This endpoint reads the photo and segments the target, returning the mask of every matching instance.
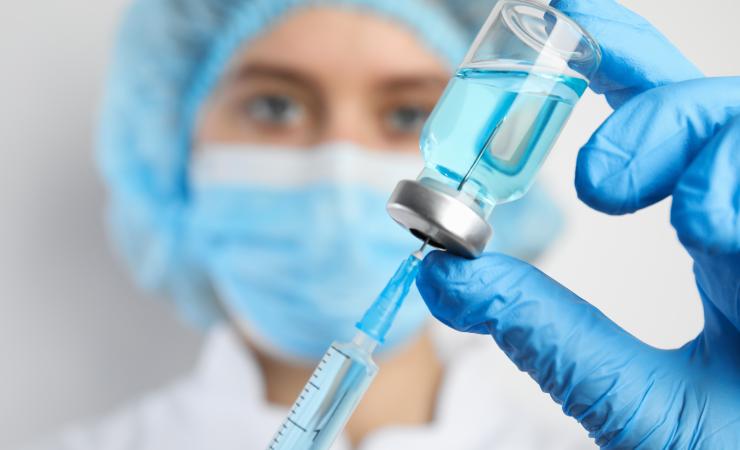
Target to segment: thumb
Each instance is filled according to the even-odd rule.
[[[523,262],[501,254],[489,254],[475,260],[469,260],[441,252],[433,252],[425,258],[416,284],[433,315],[444,323],[461,331],[491,334],[498,345],[521,370],[525,371],[557,402],[562,405],[565,413],[576,418],[599,440],[605,423],[609,423],[608,429],[618,429],[634,415],[646,388],[650,367],[654,367],[660,352],[642,343],[615,324],[594,307],[535,268]]]

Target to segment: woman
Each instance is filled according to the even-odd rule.
[[[417,152],[420,129],[468,46],[473,28],[441,2],[382,0],[302,1],[291,0],[149,0],[137,2],[125,19],[108,86],[101,135],[101,164],[111,192],[111,214],[114,236],[143,287],[164,291],[187,320],[210,332],[201,365],[181,382],[128,407],[87,430],[69,430],[48,447],[60,449],[264,449],[330,341],[350,338],[352,327],[398,265],[419,243],[388,218],[383,207],[393,185],[401,178],[415,177],[424,164]],[[499,367],[473,343],[440,339],[427,324],[428,313],[414,290],[379,355],[380,372],[334,449],[437,448],[571,448],[590,445],[571,422],[561,416],[506,363]],[[534,193],[527,201],[499,210],[497,248],[523,256],[533,256],[558,228],[551,206]],[[490,387],[492,376],[501,379],[500,387]],[[511,230],[529,230],[523,237]],[[477,15],[469,4],[468,18]]]

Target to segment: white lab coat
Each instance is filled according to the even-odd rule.
[[[287,413],[287,409],[268,404],[263,400],[263,379],[254,359],[227,327],[213,331],[207,340],[200,363],[192,374],[159,392],[146,396],[107,418],[83,427],[70,428],[57,437],[28,448],[41,450],[264,450]],[[517,371],[488,338],[465,336],[440,329],[434,333],[446,370],[436,406],[435,420],[428,425],[387,427],[369,435],[356,450],[429,449],[461,450],[506,449],[516,450],[539,449],[594,449],[594,445],[574,420],[564,416],[557,406],[524,374]],[[346,436],[340,436],[331,450],[351,450]]]

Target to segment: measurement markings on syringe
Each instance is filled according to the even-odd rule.
[[[329,350],[324,356],[301,393],[291,410],[285,426],[293,425],[304,432],[308,432],[314,428],[311,424],[314,409],[318,406],[316,402],[322,403],[324,395],[320,393],[325,389],[332,386],[325,386],[323,380],[331,380],[337,372],[341,371],[347,361],[351,359],[348,355],[332,345]]]
[[[288,417],[288,421],[300,429],[304,432],[307,432],[307,430],[303,427],[294,421],[292,418]]]

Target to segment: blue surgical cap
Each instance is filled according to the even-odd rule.
[[[476,31],[495,1],[437,0],[138,0],[127,11],[119,33],[109,73],[103,105],[99,139],[99,163],[110,194],[109,221],[113,239],[141,287],[167,295],[190,321],[207,326],[221,316],[198,259],[188,246],[186,221],[188,206],[187,168],[196,113],[216,83],[235,52],[286,14],[298,8],[313,6],[352,8],[381,15],[411,29],[422,42],[449,62],[451,69],[460,62]]]

